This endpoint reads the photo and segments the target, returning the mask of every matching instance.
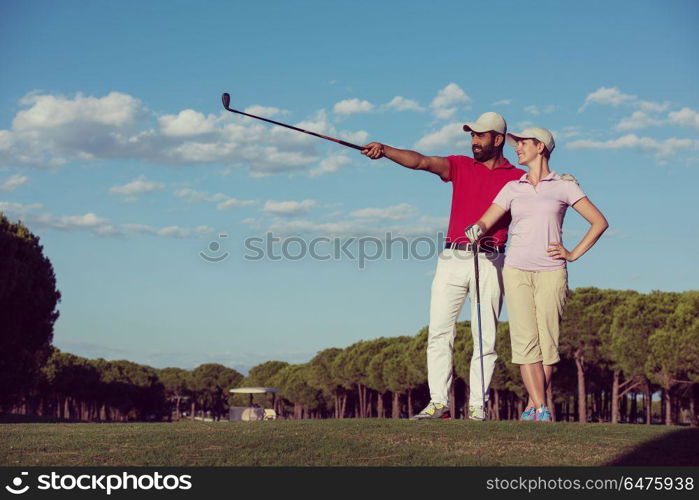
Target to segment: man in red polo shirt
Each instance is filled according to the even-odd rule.
[[[452,182],[453,189],[450,219],[446,247],[440,255],[431,290],[429,330],[427,350],[428,381],[431,401],[414,419],[450,418],[448,393],[452,383],[452,355],[455,332],[455,324],[467,295],[471,294],[472,318],[476,318],[474,265],[471,244],[464,234],[465,229],[479,219],[505,184],[518,179],[526,172],[513,166],[503,155],[506,130],[506,123],[502,116],[493,112],[486,112],[473,123],[465,123],[463,130],[471,133],[473,158],[465,156],[425,156],[414,151],[402,150],[375,142],[365,145],[361,153],[372,159],[387,158],[407,168],[427,171],[437,175],[445,182]],[[497,357],[495,350],[497,322],[502,304],[502,269],[510,217],[505,215],[480,241],[478,257],[480,288],[485,400]],[[474,348],[470,372],[469,418],[473,420],[485,420],[487,416],[481,389],[480,356],[478,337],[478,326],[474,320],[471,325]]]

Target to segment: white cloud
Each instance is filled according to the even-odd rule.
[[[634,134],[629,134],[624,136],[606,141],[584,140],[573,141],[567,144],[568,148],[576,150],[589,149],[614,150],[617,149],[637,149],[646,152],[651,152],[656,153],[657,158],[674,154],[679,150],[694,149],[699,149],[699,140],[671,138],[663,140],[658,140],[648,137],[639,137]]]
[[[453,149],[460,149],[469,148],[470,142],[470,136],[464,132],[462,124],[457,123],[453,123],[443,127],[439,130],[428,134],[417,141],[414,148],[420,151],[440,151],[448,148]]]
[[[11,216],[19,218],[25,222],[33,228],[50,228],[65,231],[85,231],[100,236],[118,235],[120,231],[112,225],[108,219],[97,216],[94,212],[90,212],[80,215],[63,215],[57,216],[47,212],[36,212],[44,206],[41,204],[25,204],[9,202],[0,202],[0,211],[5,212]]]
[[[100,217],[90,212],[82,215],[71,215],[55,216],[48,213],[44,213],[34,216],[29,219],[34,225],[52,228],[65,231],[70,231],[74,230],[85,231],[101,236],[119,235],[120,231],[111,224],[108,219]]]
[[[127,197],[127,199],[132,200],[136,198],[137,196],[154,192],[162,189],[166,186],[161,183],[147,180],[145,176],[141,176],[136,179],[126,184],[119,186],[114,186],[109,189],[110,194],[122,195]]]
[[[204,225],[197,226],[191,228],[187,227],[183,227],[175,225],[158,228],[153,226],[141,224],[125,224],[124,228],[132,232],[152,235],[154,236],[179,239],[199,237],[200,236],[210,234],[214,232],[214,228]]]
[[[566,126],[559,130],[551,130],[552,134],[553,134],[554,138],[558,139],[575,137],[580,135],[580,126]]]
[[[510,99],[504,99],[492,103],[493,106],[501,106],[508,105],[513,101]]]
[[[443,232],[447,229],[448,217],[422,216],[413,221],[398,225],[384,225],[382,220],[378,219],[357,218],[349,220],[335,221],[324,221],[320,222],[303,219],[276,222],[269,226],[268,231],[280,235],[296,235],[301,234],[346,237],[364,237],[371,236],[384,240],[389,233],[393,237],[434,237],[438,232]],[[392,252],[398,252],[398,246]]]
[[[618,123],[616,124],[615,129],[621,131],[637,130],[651,126],[659,125],[663,123],[663,120],[656,119],[651,117],[642,111],[635,111],[632,115],[623,119]]]
[[[217,210],[227,210],[240,207],[252,205],[256,203],[254,200],[241,200],[234,198],[227,198],[217,204]]]
[[[265,204],[262,210],[264,212],[286,217],[293,216],[304,215],[308,213],[312,207],[316,205],[317,201],[308,199],[301,201],[278,201],[268,200]]]
[[[166,136],[177,137],[192,137],[213,132],[215,129],[216,117],[210,114],[208,117],[201,113],[191,109],[186,109],[181,111],[176,115],[164,115],[158,119],[162,134]]]
[[[443,120],[449,120],[453,118],[457,111],[456,106],[451,108],[442,108],[433,110],[433,113],[436,118]]]
[[[217,210],[226,210],[255,204],[256,200],[242,200],[220,193],[210,194],[206,192],[196,190],[189,188],[179,188],[174,193],[175,196],[188,202],[200,202],[217,203]]]
[[[586,139],[573,141],[567,144],[567,147],[571,149],[609,149],[632,148],[639,148],[649,150],[657,148],[657,141],[648,137],[639,137],[633,134],[629,134],[618,138],[604,141],[588,140]]]
[[[207,142],[187,141],[171,149],[169,154],[173,157],[185,162],[205,163],[223,160],[230,154],[235,146],[224,142]]]
[[[648,112],[662,112],[668,109],[670,105],[670,102],[666,101],[662,103],[653,102],[649,101],[639,101],[637,104],[639,108],[643,111]]]
[[[157,236],[175,238],[188,238],[213,233],[213,228],[203,225],[190,228],[172,225],[160,228],[142,224],[124,224],[119,227],[115,226],[109,219],[101,217],[92,212],[79,215],[54,215],[48,212],[37,212],[43,208],[43,204],[25,204],[0,201],[0,210],[14,217],[18,217],[33,228],[47,228],[65,231],[84,231],[100,237],[110,236],[123,237],[129,232],[136,233],[151,234]]]
[[[546,114],[554,112],[558,106],[550,104],[552,105],[547,105],[541,108],[535,105],[531,105],[524,107],[524,111],[530,114],[535,115]]]
[[[388,109],[392,109],[398,111],[423,111],[426,109],[419,105],[417,101],[405,98],[401,96],[396,96],[389,102],[384,106]]]
[[[304,234],[313,234],[334,235],[353,234],[357,225],[353,222],[344,221],[340,222],[317,222],[306,220],[289,220],[291,221],[278,222],[271,224],[267,231],[277,234],[283,235]]]
[[[435,116],[440,119],[451,119],[458,109],[458,107],[471,101],[471,99],[456,83],[450,83],[442,89],[438,91],[437,95],[432,101],[430,105]]]
[[[579,110],[580,112],[590,104],[594,103],[604,105],[609,105],[613,107],[617,107],[623,103],[636,100],[636,96],[622,93],[617,87],[601,87],[586,97],[585,101]]]
[[[223,194],[219,193],[212,195],[205,192],[197,191],[193,189],[189,188],[180,188],[175,191],[174,194],[177,198],[183,199],[189,202],[201,202],[206,201],[211,202],[222,201],[227,197]]]
[[[280,127],[272,127],[269,131],[270,140],[266,140],[274,147],[285,150],[307,154],[308,166],[318,160],[314,148],[320,145],[327,145],[326,141],[310,135],[294,131]],[[334,137],[338,137],[338,132],[329,120],[325,110],[321,109],[308,119],[292,124],[298,127],[313,132]],[[257,134],[256,137],[246,137],[244,141],[241,139],[234,139],[243,146],[247,146],[251,141],[264,141],[265,139]],[[344,133],[351,134],[350,130]]]
[[[350,212],[350,216],[358,218],[371,219],[380,219],[399,220],[414,216],[417,212],[417,209],[412,205],[405,203],[400,204],[383,208],[364,208]]]
[[[0,164],[26,164],[60,166],[72,160],[91,161],[97,158],[111,158],[119,147],[123,149],[122,158],[136,156],[138,148],[128,143],[128,139],[147,116],[147,111],[138,100],[126,94],[112,92],[103,97],[86,97],[79,93],[72,99],[61,96],[31,94],[21,99],[20,104],[28,108],[20,111],[15,115],[11,131],[0,131]]]
[[[102,218],[91,212],[81,215],[60,216],[56,219],[59,225],[63,225],[65,227],[91,227],[103,225],[108,222],[108,219]]]
[[[254,177],[262,177],[274,174],[287,172],[304,170],[311,165],[317,160],[317,156],[295,151],[286,151],[274,146],[270,146],[262,149],[258,148],[250,151],[250,161],[254,166],[250,174]]]
[[[431,106],[435,108],[443,108],[464,103],[470,102],[471,100],[461,88],[456,83],[450,83],[442,89],[439,90],[437,96],[432,100]]]
[[[217,163],[227,170],[239,167],[249,168],[250,176],[262,176],[307,170],[318,165],[319,157],[318,148],[325,142],[317,138],[229,113],[208,116],[191,109],[158,117],[145,108],[139,100],[125,94],[113,92],[103,97],[86,97],[81,94],[71,97],[33,94],[22,99],[19,103],[26,108],[16,113],[12,130],[0,130],[0,166],[23,164],[41,166],[59,166],[74,162],[80,163],[119,159],[135,159],[146,162],[174,165],[187,164]],[[337,131],[328,120],[326,111],[320,110],[308,120],[299,121],[298,126],[323,134],[337,136]],[[342,135],[360,139],[367,136],[366,132],[347,130]]]
[[[6,130],[0,130],[0,151],[9,150],[14,143],[14,139],[13,135],[10,131]]]
[[[690,127],[695,129],[695,130],[699,131],[699,112],[686,107],[676,112],[669,112],[668,117],[670,123],[677,125]]]
[[[658,113],[666,111],[670,106],[670,101],[659,102],[640,100],[637,96],[624,93],[620,91],[618,87],[601,87],[588,95],[579,110],[580,111],[584,110],[589,104],[593,103],[615,107],[623,105],[630,105],[645,113]]]
[[[653,126],[673,125],[692,128],[699,131],[699,113],[691,108],[685,107],[678,111],[669,112],[665,119],[653,117],[643,111],[634,111],[632,115],[621,120],[614,128],[621,131],[636,130]]]
[[[347,157],[343,155],[334,155],[323,159],[318,167],[310,170],[308,175],[311,177],[316,177],[328,173],[332,173],[338,171],[340,167],[351,163],[351,160]]]
[[[10,192],[25,184],[28,180],[28,177],[23,175],[18,174],[14,174],[9,178],[1,182],[0,183],[0,191]]]
[[[344,140],[359,145],[364,145],[368,138],[369,134],[363,130],[352,132],[348,131],[344,131],[340,132],[339,137]]]
[[[266,118],[270,118],[276,115],[281,114],[283,115],[289,112],[275,107],[269,107],[258,105],[254,105],[243,109],[246,113],[259,116]]]
[[[449,218],[444,216],[423,216],[425,215],[419,217],[414,224],[403,229],[405,233],[416,236],[425,235],[432,235],[441,231],[446,231],[449,222]]]
[[[43,207],[43,205],[38,203],[32,204],[25,204],[13,202],[0,201],[0,211],[10,213],[16,215],[22,215],[26,213]]]
[[[351,99],[343,100],[336,103],[333,108],[333,112],[336,114],[347,115],[370,112],[374,109],[374,105],[368,101],[355,98]]]
[[[71,123],[86,122],[119,127],[134,122],[141,108],[140,100],[119,92],[111,92],[103,98],[86,97],[79,93],[72,100],[63,96],[43,95],[28,95],[21,99],[21,105],[31,105],[30,109],[18,112],[13,121],[13,129],[18,130],[49,128],[67,125]]]

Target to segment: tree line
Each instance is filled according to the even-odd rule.
[[[14,405],[13,412],[21,414],[54,417],[62,419],[93,421],[157,421],[179,419],[185,411],[190,415],[209,415],[219,420],[228,410],[228,391],[243,379],[243,375],[233,369],[215,363],[203,364],[192,370],[173,368],[158,369],[124,360],[108,361],[101,359],[88,359],[54,349],[31,390]]]
[[[159,369],[127,361],[91,360],[53,349],[31,390],[13,407],[14,412],[93,421],[162,420],[209,416],[217,420],[225,416],[232,405],[247,406],[248,395],[230,395],[228,389],[239,386],[268,386],[280,389],[273,406],[279,415],[286,418],[409,418],[429,400],[426,366],[427,327],[416,335],[361,341],[347,347],[325,349],[305,364],[291,364],[281,361],[269,361],[251,368],[247,376],[220,364],[208,363],[191,370],[171,367]],[[639,292],[581,288],[570,292],[561,328],[561,362],[556,365],[549,399],[558,421],[648,423],[659,422],[667,424],[697,423],[696,402],[699,384],[699,292]],[[497,339],[498,360],[490,389],[489,405],[493,420],[517,420],[526,399],[518,367],[510,362],[509,323],[499,323]],[[458,323],[454,351],[454,381],[450,397],[453,415],[463,415],[462,407],[468,400],[468,377],[473,346],[469,321]],[[264,407],[272,404],[268,396],[256,395],[254,401]],[[653,405],[653,394],[661,394],[660,404]]]
[[[59,351],[51,345],[60,297],[51,263],[44,255],[39,240],[21,222],[13,223],[0,214],[0,411],[51,416],[60,418],[101,421],[158,420],[206,415],[216,419],[225,415],[231,405],[248,405],[247,396],[227,393],[234,386],[271,386],[281,390],[273,405],[280,416],[291,418],[408,418],[429,401],[426,367],[427,327],[415,335],[361,341],[347,347],[325,349],[305,364],[269,361],[251,368],[247,376],[220,364],[204,364],[190,371],[179,368],[158,369],[127,361],[92,360]],[[605,290],[589,287],[570,291],[561,326],[561,360],[556,366],[548,399],[556,421],[653,423],[654,419],[668,425],[688,422],[697,425],[696,400],[699,389],[699,291],[642,293],[628,290]],[[490,389],[490,415],[494,420],[516,419],[521,412],[525,397],[518,367],[510,362],[509,324],[501,321],[497,334],[498,360]],[[452,415],[463,415],[462,407],[468,399],[468,373],[473,346],[469,322],[459,322],[454,348],[454,381],[450,397]],[[268,405],[272,403],[256,396],[258,404]]]
[[[555,367],[553,382],[548,399],[558,421],[653,423],[655,405],[656,420],[668,425],[682,423],[697,424],[696,402],[699,391],[699,290],[680,293],[655,291],[645,294],[632,291],[605,290],[589,287],[570,291],[561,326],[561,360]],[[281,389],[281,404],[288,404],[297,418],[410,417],[429,401],[426,364],[427,327],[413,337],[382,338],[358,342],[343,349],[332,348],[319,352],[309,363],[292,365],[270,362],[252,369],[244,383],[275,386]],[[490,416],[497,420],[518,419],[526,397],[517,365],[510,362],[509,323],[501,322],[498,327],[497,340],[498,360],[489,393]],[[463,415],[462,408],[468,400],[468,380],[473,344],[469,321],[457,324],[454,352],[454,380],[450,396],[452,415]],[[660,395],[660,402],[653,403],[654,395]]]

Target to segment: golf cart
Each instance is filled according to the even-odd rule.
[[[265,387],[242,387],[232,389],[228,392],[235,394],[249,394],[249,407],[243,407],[231,406],[229,410],[229,420],[234,421],[248,421],[271,420],[275,420],[277,415],[274,409],[275,395],[278,391],[277,389]],[[272,393],[272,408],[261,408],[253,403],[253,394],[265,394]]]

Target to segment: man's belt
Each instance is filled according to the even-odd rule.
[[[484,253],[505,253],[505,245],[495,247],[493,246],[479,244],[477,247],[478,251]],[[454,249],[467,251],[472,252],[473,250],[473,245],[470,243],[461,244],[457,243],[447,242],[445,246],[446,249]]]

